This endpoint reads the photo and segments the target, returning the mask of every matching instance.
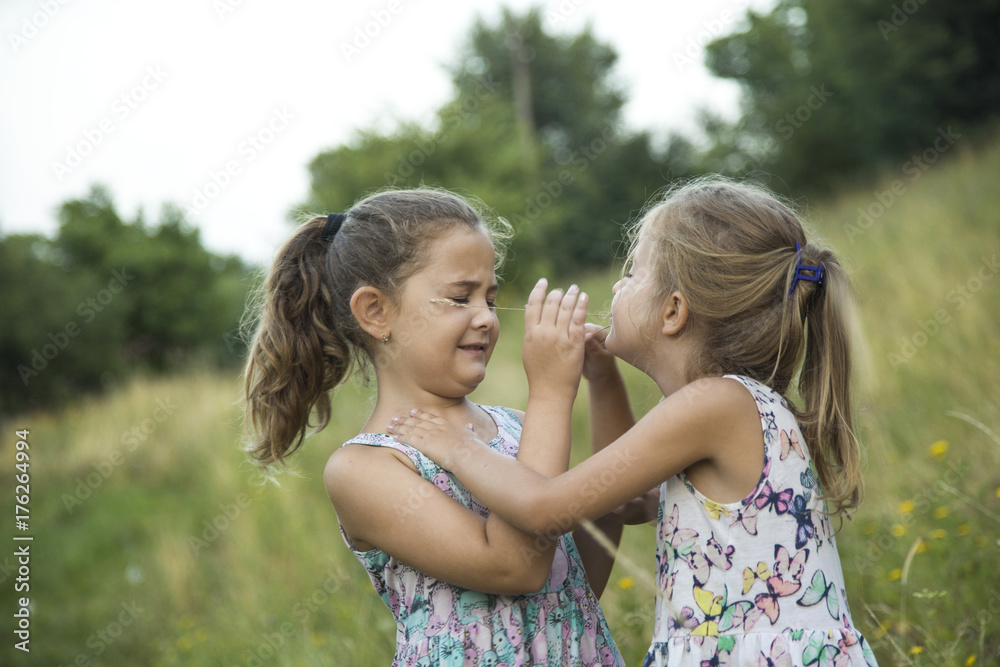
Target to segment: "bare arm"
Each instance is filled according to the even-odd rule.
[[[585,356],[582,376],[589,381],[589,414],[592,453],[596,453],[628,431],[635,423],[624,383],[613,356],[606,350],[607,329],[588,323],[585,341]],[[609,544],[618,549],[625,523],[641,523],[649,510],[639,505],[642,499],[636,499],[626,506],[597,519],[591,529],[600,531],[606,539],[599,541],[585,525],[572,533],[590,584],[597,596],[601,596],[612,571],[615,554],[608,549]]]
[[[457,503],[419,475],[405,456],[395,450],[351,444],[336,451],[327,464],[324,476],[327,491],[346,532],[359,549],[378,548],[424,573],[451,584],[488,593],[514,595],[536,592],[544,586],[550,571],[556,544],[536,541],[536,537],[515,528],[494,513],[485,519]]]
[[[419,449],[449,468],[493,511],[528,533],[567,532],[578,527],[581,519],[595,520],[654,487],[699,461],[721,459],[734,440],[734,434],[745,428],[747,392],[736,381],[719,378],[705,378],[691,383],[662,401],[625,434],[574,468],[554,478],[548,478],[482,445],[467,441],[442,451],[440,420],[429,413],[419,412],[398,424],[395,430],[397,439]],[[526,442],[522,436],[522,447],[538,447],[539,443]]]

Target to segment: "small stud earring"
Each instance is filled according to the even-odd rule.
[[[381,337],[381,342],[382,340],[383,344],[388,344],[389,340],[389,336],[392,334],[383,334]]]

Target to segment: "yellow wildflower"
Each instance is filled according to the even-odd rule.
[[[905,535],[907,531],[906,526],[901,524],[895,524],[890,528],[890,533],[895,537],[901,537]]]
[[[900,579],[902,575],[902,568],[895,568],[890,571],[888,576],[890,581],[895,581]]]
[[[969,534],[971,532],[971,528],[969,524],[964,523],[959,525],[956,529],[956,534],[960,536],[964,536]]]
[[[976,661],[977,657],[976,655],[970,655],[965,661],[964,665],[969,666],[973,665]]]
[[[622,590],[627,590],[633,588],[635,584],[634,578],[630,576],[626,576],[619,580],[618,587]]]
[[[939,506],[941,507],[936,508],[934,514],[935,518],[939,519],[943,519],[949,515],[949,511],[948,507],[944,506]]]
[[[949,448],[949,443],[945,440],[939,440],[931,445],[929,448],[929,453],[933,458],[942,459],[948,450]]]
[[[911,513],[914,509],[915,505],[912,500],[905,500],[899,504],[898,509],[899,513],[903,514],[907,514]]]
[[[918,645],[916,646],[911,647],[909,653],[912,655],[916,655],[922,653],[924,649],[923,646]]]
[[[947,535],[947,531],[943,529],[936,529],[929,534],[932,539],[944,539]]]
[[[927,541],[921,540],[918,545],[916,550],[916,554],[922,554],[928,551]]]

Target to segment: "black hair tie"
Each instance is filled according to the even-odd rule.
[[[322,232],[322,238],[324,242],[331,243],[347,216],[341,213],[334,213],[327,216],[327,221]]]

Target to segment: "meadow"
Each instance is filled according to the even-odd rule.
[[[341,539],[321,479],[328,454],[357,431],[372,400],[372,390],[354,383],[336,393],[331,427],[311,438],[276,484],[264,482],[240,450],[239,374],[195,372],[169,378],[139,378],[103,397],[82,399],[64,411],[25,414],[4,422],[0,447],[8,481],[15,472],[15,431],[27,429],[30,449],[30,529],[22,534],[14,529],[14,483],[4,483],[0,506],[9,523],[8,536],[30,533],[30,655],[14,649],[12,614],[18,566],[11,545],[0,552],[0,598],[5,615],[0,665],[379,666],[391,663],[395,623]],[[866,499],[837,537],[853,616],[884,665],[992,665],[1000,661],[1000,304],[999,146],[966,138],[919,169],[909,160],[866,187],[812,203],[804,215],[839,252],[857,287],[862,348],[858,358],[856,419],[866,448]],[[628,665],[640,665],[652,631],[653,526],[629,527],[602,604]],[[521,369],[518,313],[503,313],[503,333],[486,381],[473,397],[478,402],[523,407],[527,390]],[[614,271],[580,277],[597,313],[608,306]],[[660,399],[649,380],[627,371],[637,415]],[[574,416],[574,459],[579,460],[589,447],[584,386]]]

